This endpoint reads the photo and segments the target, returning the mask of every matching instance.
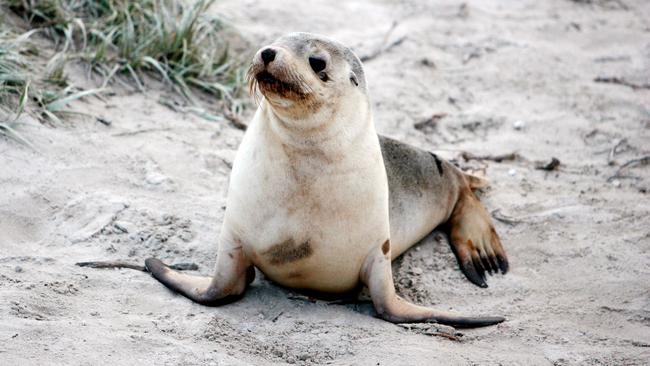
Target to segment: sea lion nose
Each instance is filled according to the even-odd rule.
[[[264,62],[265,66],[267,65],[275,59],[276,51],[270,48],[267,48],[263,50],[261,54],[262,61]]]

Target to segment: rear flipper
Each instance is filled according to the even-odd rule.
[[[380,247],[373,248],[364,262],[360,276],[361,280],[368,288],[377,313],[384,319],[393,323],[411,323],[422,322],[438,323],[463,328],[483,327],[503,322],[505,318],[497,316],[475,317],[468,317],[455,314],[413,304],[399,297],[395,292],[392,275],[391,262],[390,244],[388,240]]]
[[[485,185],[483,181],[476,177],[465,175],[466,182],[461,189],[459,198],[448,222],[451,245],[462,271],[471,282],[483,288],[487,287],[485,272],[493,274],[500,272],[505,274],[509,269],[508,259],[488,213],[483,205],[471,190]]]

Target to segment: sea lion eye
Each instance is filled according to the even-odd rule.
[[[309,57],[309,62],[312,69],[315,73],[318,73],[322,71],[326,68],[326,61],[323,59],[316,57]]]
[[[356,76],[353,72],[350,76],[350,80],[353,85],[354,83],[354,86],[358,86],[359,84]]]

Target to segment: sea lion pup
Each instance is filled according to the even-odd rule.
[[[344,45],[324,37],[305,33],[292,33],[257,51],[249,72],[251,90],[263,96],[238,150],[230,178],[225,216],[219,239],[214,277],[193,276],[171,269],[155,258],[146,259],[145,265],[152,275],[167,287],[201,304],[220,304],[241,296],[254,276],[253,266],[258,268],[270,279],[287,287],[331,293],[343,293],[357,288],[360,282],[367,286],[377,312],[385,320],[396,323],[415,322],[434,322],[463,327],[486,326],[502,322],[504,317],[466,317],[409,303],[396,295],[390,262],[440,224],[447,223],[453,248],[463,271],[472,282],[485,287],[485,272],[507,272],[507,259],[487,212],[472,191],[482,181],[465,173],[433,154],[376,134],[363,68],[357,56]]]

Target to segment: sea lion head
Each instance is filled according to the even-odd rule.
[[[314,128],[343,113],[347,114],[354,113],[354,109],[368,109],[368,104],[365,77],[361,61],[349,48],[338,42],[322,36],[306,33],[291,33],[280,38],[271,44],[263,47],[256,53],[248,73],[249,88],[254,97],[259,92],[264,97],[262,103],[267,103],[276,115],[297,128]]]

